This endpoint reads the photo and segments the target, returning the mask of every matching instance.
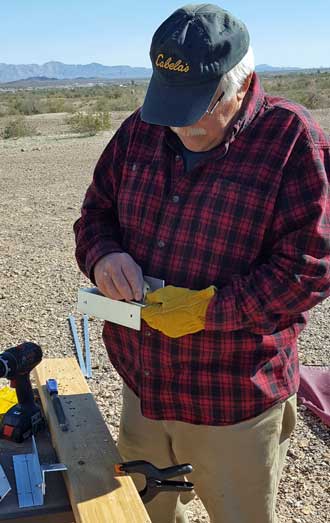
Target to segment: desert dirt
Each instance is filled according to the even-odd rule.
[[[0,351],[24,340],[34,341],[42,346],[45,357],[73,357],[75,352],[67,317],[74,313],[80,327],[81,316],[76,312],[77,289],[90,284],[77,268],[74,256],[74,241],[72,226],[78,216],[84,194],[90,182],[95,163],[114,131],[102,133],[94,137],[80,137],[69,132],[63,114],[30,116],[41,135],[17,140],[0,140]],[[330,521],[330,430],[316,417],[299,404],[297,427],[294,434],[280,487],[278,502],[279,523],[325,523]],[[94,320],[89,322],[93,377],[88,382],[113,437],[117,438],[121,405],[121,381],[109,362],[101,338],[102,321]],[[330,300],[326,300],[312,311],[310,324],[300,337],[299,348],[301,364],[330,365]],[[197,499],[190,509],[190,522],[206,523],[210,520]],[[330,109],[314,111],[314,116],[329,133],[330,130]],[[126,113],[113,113],[112,118],[114,129],[124,119]],[[0,387],[8,383],[4,380],[0,380]]]

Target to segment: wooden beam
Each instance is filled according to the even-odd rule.
[[[130,476],[114,477],[114,464],[120,462],[121,458],[115,444],[86,382],[75,359],[71,358],[44,359],[33,371],[37,384],[44,411],[48,421],[53,443],[59,461],[68,467],[68,471],[63,473],[76,523],[151,523],[147,513]],[[69,432],[62,432],[59,427],[52,403],[46,388],[46,381],[50,378],[55,378],[58,383],[59,393],[69,424]]]

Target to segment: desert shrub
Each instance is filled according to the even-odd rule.
[[[52,97],[48,97],[50,98],[47,98],[46,103],[47,112],[52,113],[65,112],[64,109],[65,100],[61,98]]]
[[[10,109],[7,104],[1,104],[0,102],[0,117],[9,115],[10,114]]]
[[[142,104],[147,86],[147,82],[137,83],[128,81],[124,84],[117,85],[113,83],[90,86],[74,86],[67,88],[57,88],[53,87],[42,89],[21,89],[14,92],[0,92],[0,102],[3,108],[0,113],[0,115],[31,115],[48,113],[67,112],[71,113],[85,111],[89,113],[93,112],[102,113],[113,111],[133,111]]]
[[[44,105],[40,99],[30,94],[25,95],[19,94],[12,99],[11,104],[13,113],[24,115],[28,115],[41,114],[44,112]]]
[[[67,98],[53,95],[42,96],[39,92],[35,93],[17,93],[9,99],[10,114],[32,115],[49,113],[68,112],[72,112],[72,103]]]
[[[112,110],[112,107],[111,100],[105,96],[103,96],[101,97],[96,99],[95,106],[95,111],[99,112],[110,111]]]
[[[292,74],[277,76],[274,75],[262,76],[262,83],[265,89],[269,94],[282,96],[295,101],[305,106],[309,109],[320,109],[330,107],[330,73],[328,72],[311,74],[303,73]]]
[[[62,98],[58,97],[49,97],[45,100],[44,101],[45,105],[45,109],[43,112],[51,113],[70,112],[74,112],[74,108],[73,103],[65,99],[63,96]]]
[[[325,93],[319,92],[314,89],[313,90],[309,90],[305,95],[302,103],[308,108],[311,109],[321,109],[325,107],[330,107],[330,98]]]
[[[24,137],[25,136],[30,136],[36,133],[35,127],[28,122],[23,116],[18,116],[8,121],[2,132],[2,136],[4,139]]]
[[[138,94],[133,90],[126,89],[122,89],[120,92],[116,91],[110,92],[108,96],[104,95],[96,99],[95,108],[96,111],[134,111],[141,105],[143,100],[143,96]]]
[[[77,109],[74,104],[70,101],[65,101],[61,112],[72,113],[74,113]]]
[[[71,128],[74,132],[86,134],[93,135],[100,131],[109,129],[111,124],[110,119],[110,114],[107,112],[87,113],[81,112],[76,112],[71,116],[67,118],[67,122]]]

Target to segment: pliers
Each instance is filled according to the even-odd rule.
[[[182,481],[168,481],[168,479],[176,476],[190,473],[193,469],[190,464],[183,464],[160,469],[156,467],[149,462],[142,460],[138,460],[115,464],[115,473],[120,475],[125,474],[138,473],[144,475],[146,480],[146,484],[143,490],[139,491],[139,493],[144,503],[151,501],[159,492],[166,491],[192,491],[194,487],[193,483]]]

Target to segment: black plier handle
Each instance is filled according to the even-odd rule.
[[[115,464],[115,474],[125,474],[138,473],[144,475],[146,480],[146,484],[143,490],[139,492],[140,495],[144,503],[146,503],[153,499],[160,491],[191,491],[194,487],[193,483],[182,481],[170,481],[167,479],[182,475],[187,474],[193,471],[191,464],[183,464],[160,469],[156,467],[149,462],[142,460],[138,460]]]

